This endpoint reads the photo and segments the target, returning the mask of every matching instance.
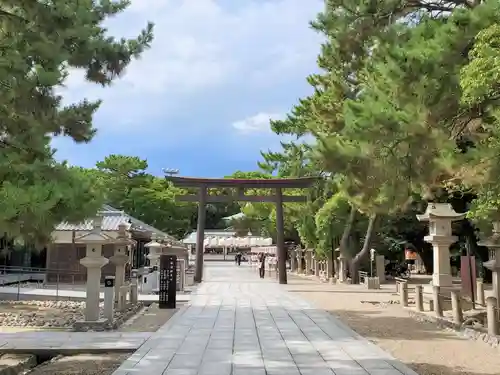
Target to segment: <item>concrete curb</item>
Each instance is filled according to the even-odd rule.
[[[29,354],[6,354],[1,356],[0,360],[11,362],[11,364],[0,364],[0,375],[17,375],[28,371],[37,366],[37,359],[35,355]]]

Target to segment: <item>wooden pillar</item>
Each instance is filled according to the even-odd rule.
[[[203,269],[204,247],[204,236],[206,213],[206,203],[207,191],[206,186],[201,186],[199,190],[198,211],[197,233],[196,248],[195,270],[194,281],[198,283],[202,282],[203,276]]]
[[[286,261],[287,255],[285,247],[284,238],[284,228],[283,205],[283,197],[281,188],[276,188],[276,218],[277,240],[278,271],[279,275],[279,284],[287,284]]]

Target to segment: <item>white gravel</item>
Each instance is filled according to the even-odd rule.
[[[53,328],[71,328],[75,322],[84,319],[84,314],[85,302],[77,301],[0,301],[0,327],[16,327],[27,328],[32,327],[52,329]],[[115,310],[115,319],[119,318],[124,314]],[[101,302],[101,313],[104,305]]]

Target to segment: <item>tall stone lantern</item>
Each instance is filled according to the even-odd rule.
[[[129,255],[127,253],[128,248],[135,242],[131,238],[131,234],[127,231],[128,227],[125,223],[119,225],[118,235],[115,241],[114,246],[114,255],[109,258],[110,262],[115,266],[115,302],[118,302],[120,294],[120,289],[125,283],[125,272],[126,264],[129,263],[130,259]]]
[[[432,244],[433,248],[433,259],[434,269],[432,281],[432,285],[442,287],[453,287],[452,282],[450,262],[450,254],[449,247],[458,240],[458,237],[452,235],[452,222],[462,220],[465,216],[465,214],[455,212],[451,205],[446,203],[429,203],[424,214],[420,215],[416,215],[419,221],[429,222],[429,235],[424,237],[425,241]]]
[[[77,244],[86,244],[86,256],[79,261],[87,270],[86,291],[85,322],[93,322],[98,321],[100,317],[99,312],[100,290],[101,272],[101,268],[108,263],[108,259],[102,255],[102,251],[103,245],[114,243],[115,239],[102,231],[102,216],[98,215],[93,221],[93,228],[89,233],[76,237],[74,242]]]
[[[493,231],[492,235],[488,238],[484,240],[479,242],[478,245],[488,247],[489,251],[489,260],[483,264],[486,268],[492,271],[492,277],[493,295],[497,300],[500,304],[500,221],[494,221],[493,224]]]

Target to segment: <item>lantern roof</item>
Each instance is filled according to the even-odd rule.
[[[424,214],[416,215],[419,221],[433,221],[436,219],[448,219],[452,221],[456,221],[461,220],[465,217],[466,213],[457,213],[450,204],[446,203],[429,203],[426,210]]]

